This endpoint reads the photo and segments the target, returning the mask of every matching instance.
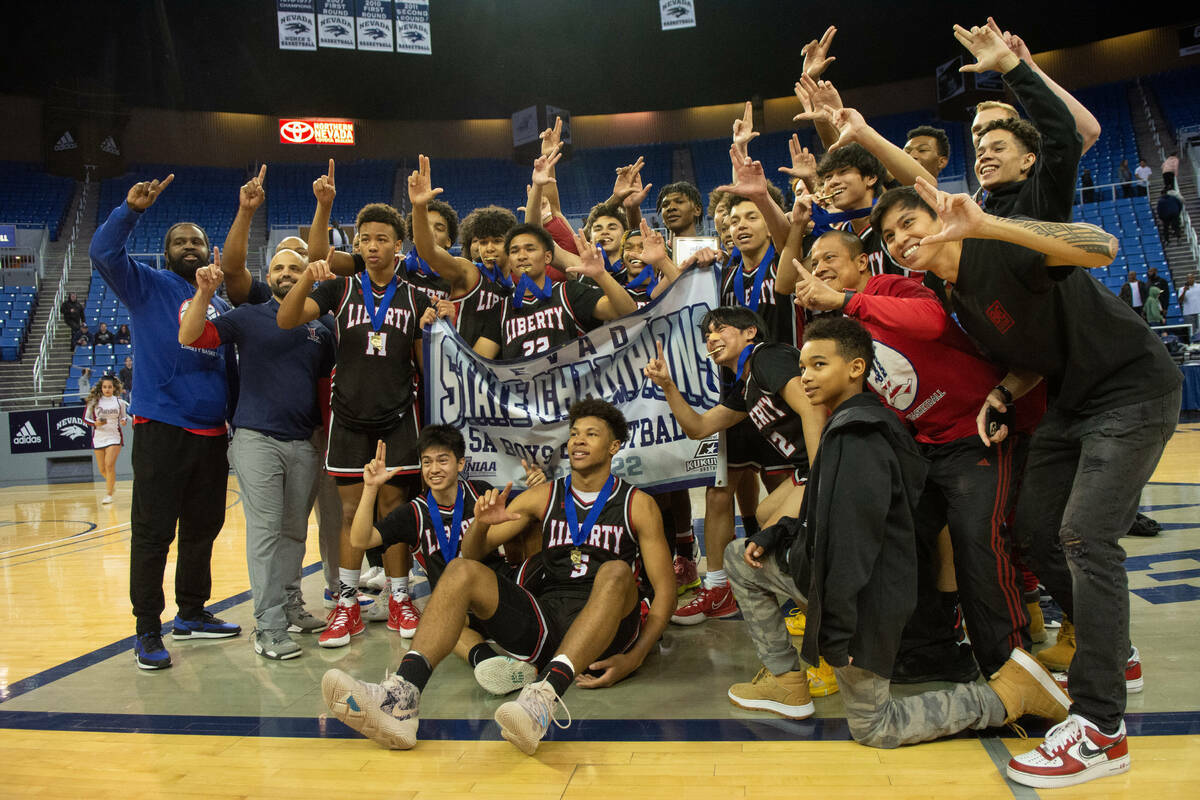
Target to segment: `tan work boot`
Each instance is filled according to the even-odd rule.
[[[1048,670],[1067,672],[1076,650],[1075,630],[1072,622],[1064,616],[1055,644],[1039,652],[1036,657]]]
[[[1047,637],[1043,613],[1039,601],[1035,601],[1026,603],[1027,610],[1030,620],[1029,627],[1029,631],[1032,642],[1037,643],[1042,643],[1046,641]]]
[[[776,676],[763,667],[751,682],[735,684],[728,691],[728,697],[734,705],[747,709],[768,711],[789,719],[806,719],[814,713],[814,705],[811,699],[807,672],[801,668]]]
[[[988,685],[1000,698],[1006,710],[1005,724],[1011,723],[1022,716],[1029,714],[1049,719],[1056,723],[1064,721],[1068,714],[1070,699],[1054,680],[1053,676],[1028,652],[1020,648],[1014,648],[1009,659],[990,679]]]

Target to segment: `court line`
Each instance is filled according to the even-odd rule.
[[[1038,800],[1039,796],[1033,788],[1014,782],[1007,777],[1007,766],[1011,756],[999,737],[980,733],[980,741],[985,751],[996,766],[1002,778],[1005,782],[1016,800]]]

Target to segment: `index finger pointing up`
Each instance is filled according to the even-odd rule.
[[[329,159],[327,176],[331,182],[334,180],[335,168],[335,163],[333,158]]]

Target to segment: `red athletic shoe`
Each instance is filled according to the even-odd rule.
[[[404,601],[397,601],[394,595],[389,597],[388,604],[389,612],[387,626],[389,630],[398,631],[403,638],[411,638],[415,635],[420,619],[420,614],[409,596],[405,595]]]
[[[1096,778],[1127,772],[1130,766],[1124,721],[1116,734],[1111,736],[1103,734],[1094,725],[1078,715],[1070,715],[1067,719],[1049,730],[1042,745],[1031,751],[1012,758],[1007,767],[1007,777],[1018,783],[1039,788],[1054,788],[1079,784]]]
[[[318,643],[321,647],[332,648],[348,645],[351,636],[362,634],[365,630],[365,625],[362,620],[359,603],[354,602],[349,605],[343,605],[340,601],[327,618],[327,627],[320,635]]]
[[[682,556],[678,555],[674,557],[673,564],[677,589],[677,595],[681,595],[687,591],[700,585],[696,561]]]
[[[1139,693],[1143,691],[1144,685],[1139,651],[1135,646],[1125,668],[1125,678],[1127,694]],[[1057,684],[1064,690],[1068,688],[1068,672],[1052,672],[1053,677]]]
[[[703,587],[698,590],[692,601],[676,610],[670,621],[675,624],[686,625],[698,624],[709,618],[727,618],[737,614],[739,609],[729,585],[709,589]]]

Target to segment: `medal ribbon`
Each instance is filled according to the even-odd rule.
[[[508,289],[513,291],[514,285],[511,278],[503,274],[500,268],[492,268],[485,265],[483,261],[476,262],[476,266],[481,272],[485,276],[491,281]]]
[[[834,229],[833,226],[839,223],[869,216],[874,207],[862,209],[832,213],[827,211],[819,205],[813,204],[811,211],[811,217],[815,227],[811,234],[814,239]]]
[[[740,380],[747,361],[755,348],[755,345],[751,344],[746,346],[740,354],[738,359],[736,371],[736,380]]]
[[[756,268],[751,298],[745,299],[744,286],[744,269],[738,267],[734,272],[734,287],[737,298],[745,306],[756,312],[760,302],[761,291],[765,276],[775,256],[774,244],[770,244],[762,259]]]
[[[658,284],[658,276],[653,267],[649,264],[645,264],[639,274],[635,277],[627,282],[625,288],[630,289],[637,289],[649,281],[645,291],[650,294]],[[652,274],[654,279],[649,279]]]
[[[405,267],[407,272],[416,272],[427,277],[435,277],[435,274],[426,262],[419,257],[415,248],[407,253],[404,260]]]
[[[575,500],[571,487],[571,476],[566,477],[564,503],[568,527],[573,545],[577,548],[586,541],[602,510],[608,501],[615,487],[616,475],[611,475],[602,488],[585,520],[581,529],[578,521]]]
[[[439,547],[444,559],[447,564],[459,554],[459,547],[462,529],[464,501],[464,493],[463,484],[459,482],[457,488],[457,493],[453,513],[450,533],[447,540],[439,507],[432,490],[428,490],[426,496],[429,512]]]
[[[622,260],[618,259],[615,264],[611,263],[606,251],[601,247],[597,246],[603,260],[605,270],[611,274],[615,275],[622,271],[624,267]]]
[[[513,299],[515,307],[519,309],[522,307],[524,296],[527,291],[533,294],[535,298],[542,300],[546,300],[550,299],[553,288],[552,282],[548,276],[545,279],[544,286],[539,289],[527,273],[523,273],[520,279],[517,283],[514,289]]]
[[[368,274],[365,272],[360,274],[360,286],[365,306],[374,332],[379,332],[386,317],[386,313],[389,308],[397,288],[397,283],[395,279],[390,280],[381,300],[378,310],[375,306],[373,291]]]

